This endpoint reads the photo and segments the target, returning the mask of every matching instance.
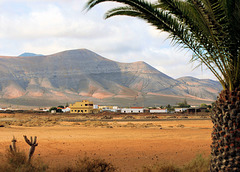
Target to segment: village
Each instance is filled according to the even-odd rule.
[[[199,112],[208,112],[212,109],[210,105],[202,104],[199,106],[192,106],[188,105],[186,101],[177,105],[173,106],[167,105],[166,107],[160,106],[162,107],[125,107],[121,108],[118,106],[113,106],[115,105],[110,106],[104,105],[96,105],[91,101],[87,100],[83,100],[80,102],[75,102],[75,103],[65,107],[63,106],[53,107],[49,109],[44,109],[45,111],[49,111],[50,113],[54,113],[61,112],[65,113],[67,112],[73,114],[96,114],[102,112],[109,112],[125,114],[137,114],[146,113],[157,114],[178,113],[182,113],[195,114]]]

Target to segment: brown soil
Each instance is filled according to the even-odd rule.
[[[40,157],[45,162],[53,169],[59,168],[73,164],[79,157],[83,157],[86,155],[93,158],[102,158],[118,167],[119,171],[136,171],[144,166],[148,166],[157,163],[172,163],[178,165],[186,164],[198,154],[202,154],[207,157],[210,153],[211,136],[212,124],[210,120],[197,120],[193,121],[187,120],[183,120],[179,121],[162,121],[154,122],[146,128],[140,127],[129,127],[127,124],[124,128],[125,123],[121,122],[115,123],[111,129],[103,126],[94,127],[90,126],[85,127],[81,125],[74,125],[71,123],[63,122],[59,125],[48,127],[45,126],[37,127],[9,126],[0,128],[0,159],[3,159],[5,151],[10,143],[13,135],[18,139],[17,145],[21,150],[28,151],[28,145],[24,142],[23,135],[32,136],[37,136],[39,145],[36,148],[34,158]],[[131,126],[139,126],[140,122],[133,122]],[[159,125],[161,125],[163,129],[160,129]]]

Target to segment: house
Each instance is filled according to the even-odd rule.
[[[93,109],[99,109],[99,105],[93,105]]]
[[[70,113],[93,113],[93,103],[92,101],[84,100],[81,102],[77,102],[73,104],[69,104],[71,105],[69,106],[71,110],[70,109]]]
[[[104,111],[113,112],[118,112],[119,109],[118,106],[99,106],[100,111]]]
[[[201,107],[194,107],[196,108],[191,108],[187,109],[187,112],[188,114],[193,113],[191,114],[201,112],[206,112],[207,110],[207,108]]]
[[[4,108],[0,108],[0,111],[6,111],[6,109]]]
[[[180,113],[178,112],[183,112],[188,111],[186,110],[190,108],[174,108],[175,112]]]
[[[66,107],[62,109],[62,112],[66,113],[64,112],[70,112],[71,109],[68,107]]]
[[[150,113],[168,113],[168,110],[166,109],[150,109]]]
[[[121,109],[121,113],[143,113],[144,112],[144,108],[142,107],[133,107],[129,108],[123,108]]]

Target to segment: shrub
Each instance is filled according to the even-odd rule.
[[[152,167],[143,167],[143,168],[142,172],[181,172],[180,168],[179,168],[175,166],[170,164],[165,164],[167,165],[156,165]]]
[[[208,158],[203,158],[201,154],[200,154],[196,156],[191,162],[187,164],[183,167],[183,171],[190,172],[207,172],[209,171],[210,161],[210,157]]]
[[[25,152],[15,151],[17,152],[12,152],[9,150],[7,150],[6,153],[6,157],[8,165],[9,165],[14,168],[16,169],[22,166],[27,163],[27,159],[25,154],[23,153]]]
[[[191,161],[187,164],[182,167],[178,167],[172,164],[157,164],[153,166],[147,167],[143,167],[142,172],[208,172],[209,170],[210,162],[210,158],[202,158],[204,157],[200,154],[199,154]]]
[[[74,167],[68,167],[63,170],[65,172],[112,172],[116,171],[116,168],[110,163],[109,163],[102,159],[91,159],[88,157],[84,157],[83,159],[79,159],[76,163]],[[60,171],[62,170],[57,170]]]
[[[9,172],[45,172],[48,168],[48,166],[44,164],[39,160],[32,163],[29,163],[27,159],[27,157],[24,152],[19,151],[13,152],[9,150],[7,150],[5,155],[6,159],[6,163],[0,165],[0,171]]]

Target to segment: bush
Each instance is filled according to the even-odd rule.
[[[191,162],[184,166],[183,170],[187,172],[207,172],[209,171],[210,161],[210,157],[208,158],[203,158],[201,154],[200,154],[196,156],[195,159],[194,158]]]
[[[8,165],[9,165],[14,168],[16,169],[24,165],[25,164],[27,164],[27,159],[25,154],[23,153],[25,152],[15,151],[17,152],[12,152],[9,150],[7,150],[6,157]]]
[[[82,159],[80,159],[76,162],[75,167],[68,167],[63,170],[65,172],[112,172],[116,171],[116,169],[111,163],[107,163],[105,160],[101,159],[90,159],[89,157],[85,157]],[[60,171],[62,170],[57,170]]]
[[[143,167],[143,168],[142,172],[181,172],[181,170],[177,167],[173,165],[169,165],[171,164],[167,165],[157,165],[153,167]]]
[[[191,161],[187,164],[182,167],[178,167],[172,164],[157,164],[153,166],[149,167],[143,167],[142,172],[208,172],[209,170],[210,162],[210,158],[203,158],[201,154],[199,155],[198,155]]]
[[[48,168],[48,166],[44,164],[39,160],[38,162],[29,163],[27,160],[27,157],[24,152],[19,151],[13,152],[12,152],[9,150],[7,150],[6,153],[6,163],[0,165],[0,171],[9,172],[45,172]]]

